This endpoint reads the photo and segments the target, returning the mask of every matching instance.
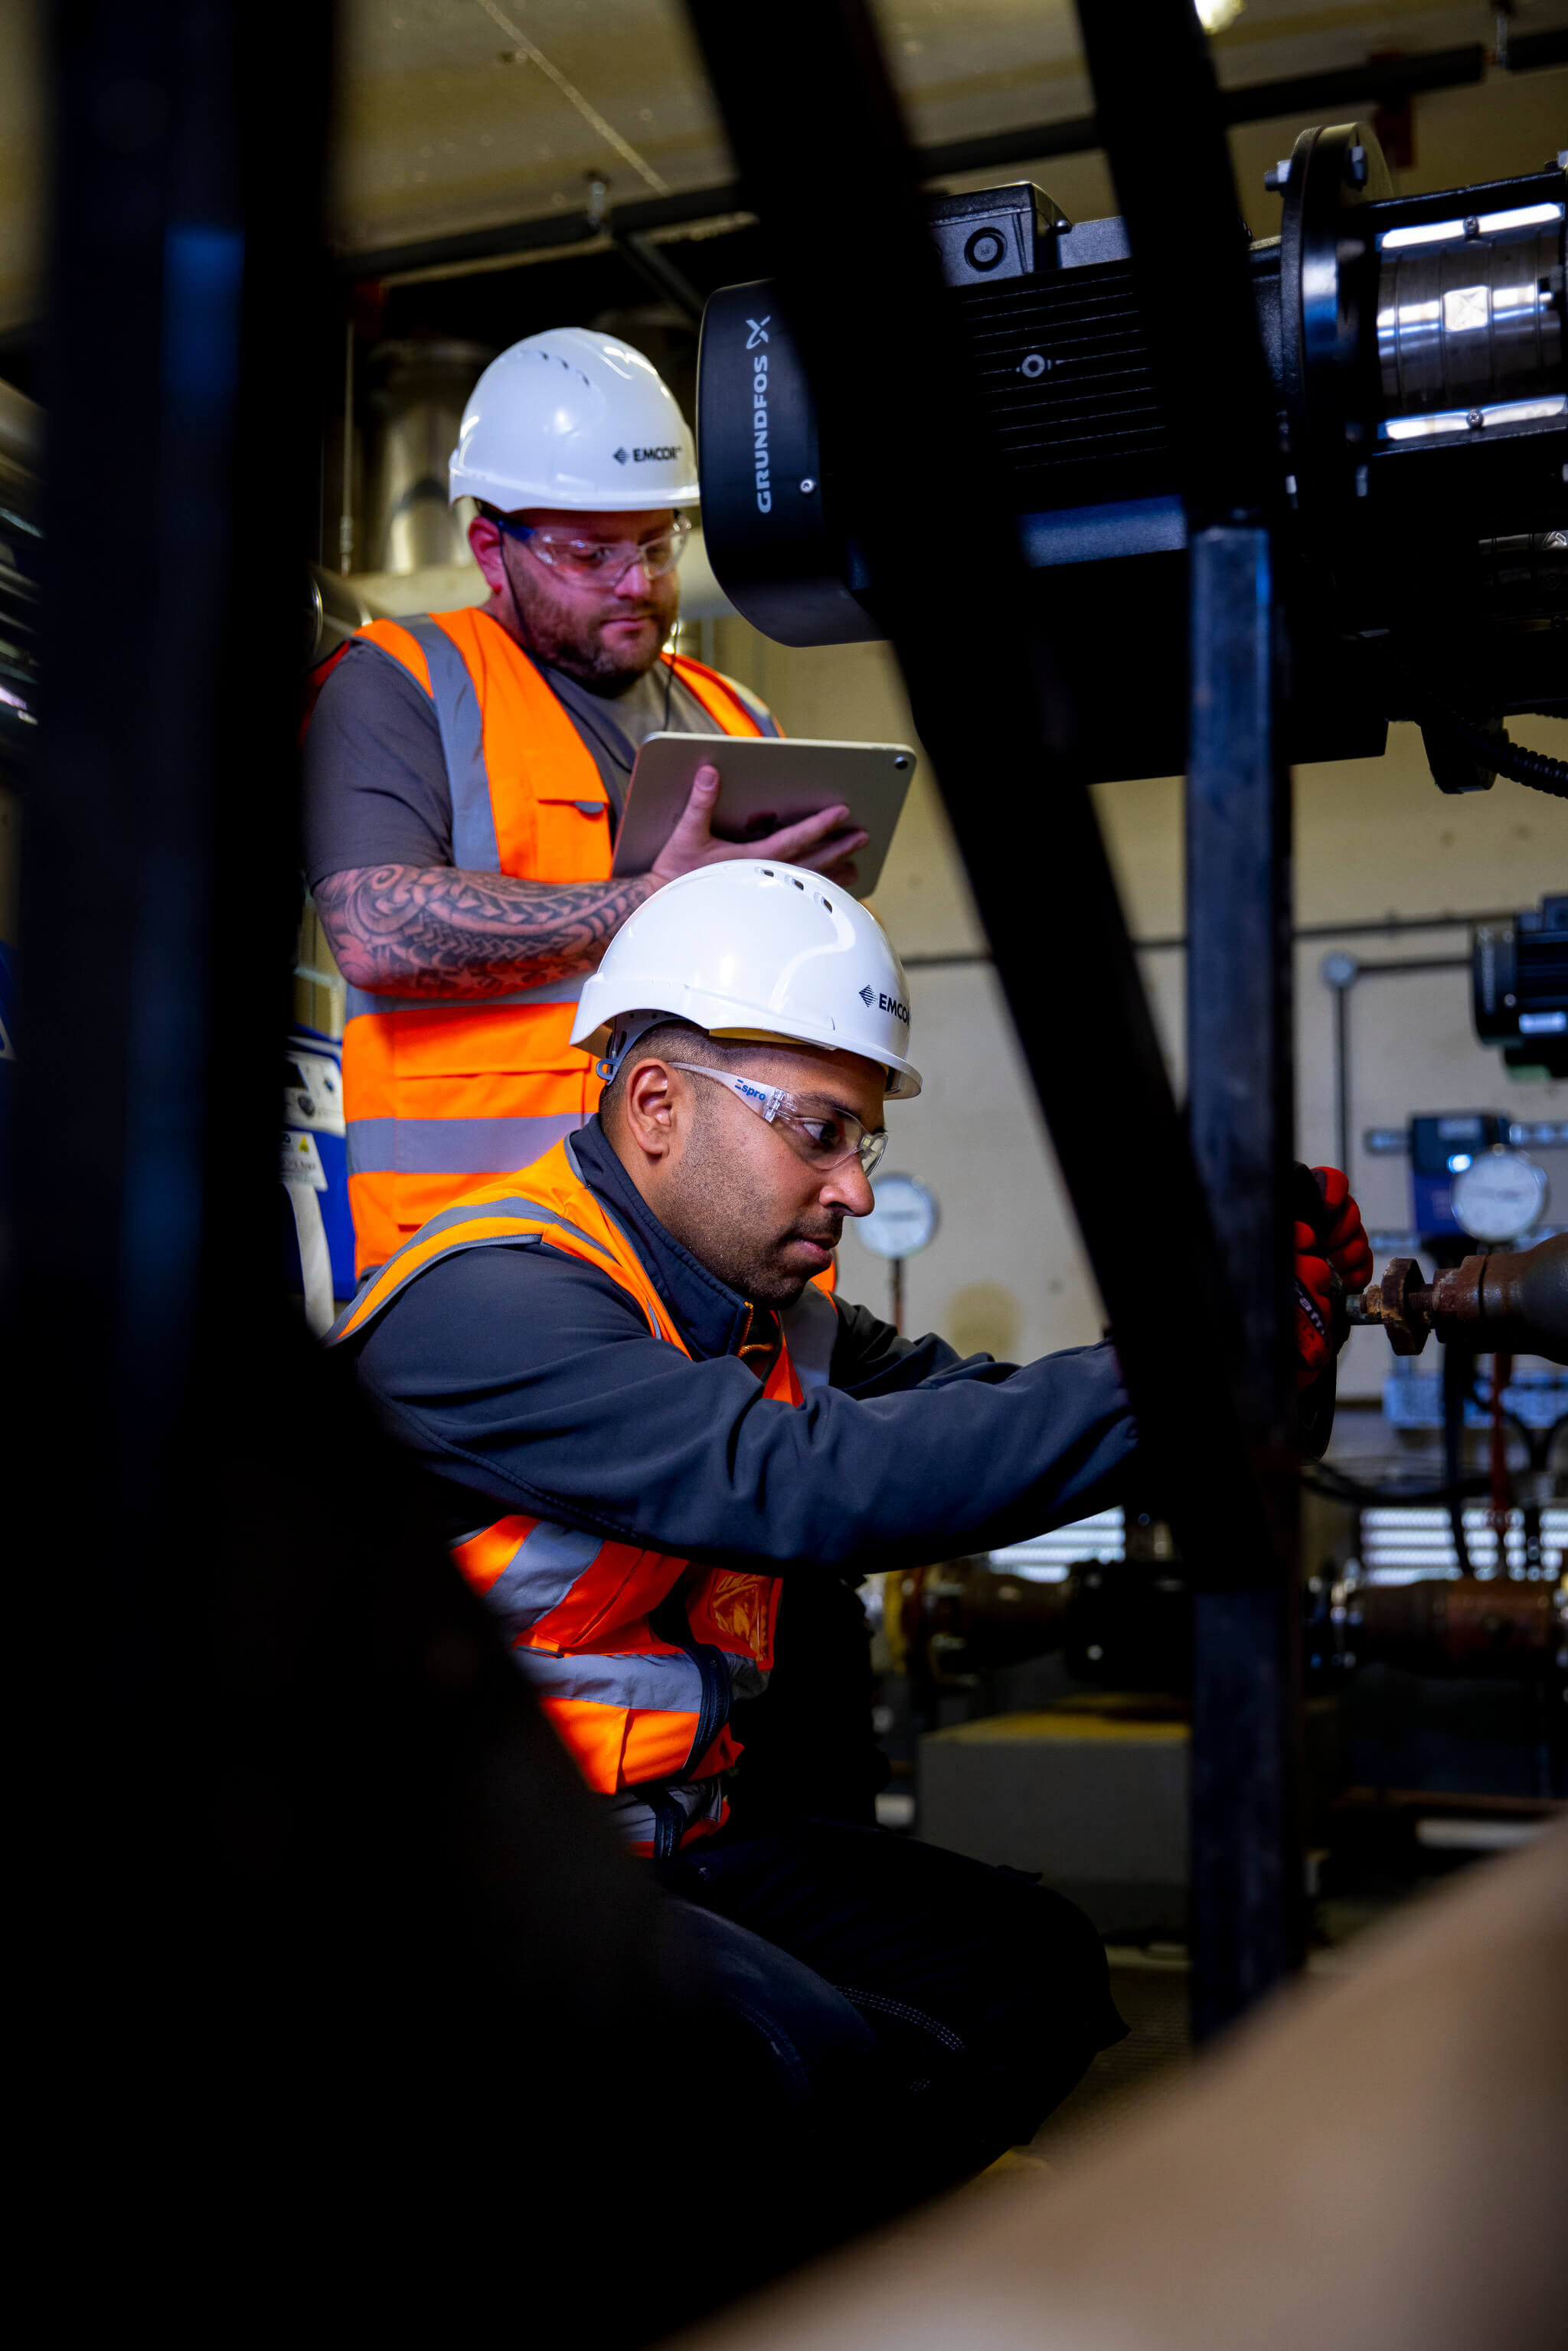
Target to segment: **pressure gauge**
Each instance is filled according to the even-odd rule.
[[[912,1176],[892,1173],[879,1176],[874,1186],[875,1206],[870,1214],[856,1222],[855,1229],[860,1239],[875,1254],[885,1259],[901,1259],[923,1249],[935,1236],[940,1216],[935,1194]]]
[[[1464,1231],[1473,1238],[1490,1243],[1511,1242],[1541,1222],[1548,1203],[1548,1178],[1540,1165],[1521,1153],[1500,1144],[1476,1154],[1468,1165],[1453,1176],[1450,1197],[1453,1217]]]

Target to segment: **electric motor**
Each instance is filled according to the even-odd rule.
[[[1511,921],[1478,925],[1472,943],[1472,1000],[1475,1029],[1482,1042],[1502,1044],[1506,1064],[1514,1071],[1541,1071],[1554,1080],[1568,1077],[1568,893],[1544,896],[1538,909],[1525,909]]]
[[[1420,720],[1437,779],[1447,789],[1483,789],[1493,774],[1472,736],[1445,732],[1449,716],[1475,729],[1513,711],[1568,711],[1568,372],[1564,358],[1564,159],[1516,180],[1397,198],[1372,131],[1350,124],[1304,131],[1281,173],[1281,235],[1249,243],[1255,303],[1278,407],[1277,541],[1291,624],[1286,748],[1298,760],[1381,752],[1391,716]],[[1080,682],[1094,726],[1079,749],[1095,777],[1169,772],[1183,766],[1186,733],[1186,526],[1176,452],[1156,387],[1134,265],[1119,219],[1071,223],[1043,190],[1028,183],[932,200],[929,220],[976,397],[1011,494],[1020,549],[1062,674]],[[819,408],[775,287],[766,282],[720,290],[706,307],[698,371],[699,460],[706,549],[724,590],[763,633],[795,646],[873,640],[883,633],[858,535],[856,482],[836,457],[830,396]],[[934,593],[952,593],[950,560],[961,566],[963,452],[956,436],[908,493],[931,509]],[[965,582],[962,637],[983,653],[984,583]],[[889,398],[919,355],[902,349],[890,321]]]

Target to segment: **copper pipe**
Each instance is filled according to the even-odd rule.
[[[1414,1259],[1392,1259],[1380,1280],[1345,1299],[1348,1320],[1354,1325],[1381,1322],[1398,1355],[1419,1354],[1431,1331],[1442,1341],[1468,1339],[1479,1351],[1538,1353],[1556,1363],[1568,1363],[1568,1231],[1521,1250],[1468,1256],[1458,1268],[1442,1270],[1427,1287]]]

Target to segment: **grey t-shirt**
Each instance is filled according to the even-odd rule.
[[[333,872],[385,863],[423,868],[453,863],[452,813],[446,768],[434,705],[420,685],[397,664],[369,644],[351,644],[322,688],[308,731],[304,757],[304,839],[306,869],[310,888]],[[562,705],[593,758],[611,803],[612,828],[618,825],[636,751],[657,730],[711,735],[721,730],[687,688],[661,664],[617,697],[601,696],[548,664],[535,664]],[[765,707],[743,687],[727,680],[760,722],[768,720]]]

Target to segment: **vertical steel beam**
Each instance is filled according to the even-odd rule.
[[[788,2221],[824,2233],[795,2185],[810,2168],[762,2139],[748,2159],[784,2229],[763,2248],[744,2233],[709,2264],[603,2264],[601,2217],[579,2191],[632,2078],[668,2120],[670,2161],[689,2177],[708,2151],[712,2121],[685,2089],[729,2069],[664,1977],[657,1890],[622,1854],[438,1537],[409,1467],[284,1306],[279,1258],[278,1081],[298,906],[296,802],[305,559],[316,523],[318,415],[298,392],[323,337],[321,195],[334,10],[323,5],[272,18],[231,0],[66,0],[50,13],[52,193],[42,721],[23,845],[18,1213],[0,1356],[20,1375],[9,1434],[8,1656],[35,1707],[22,1785],[25,2053],[38,2061],[24,2135],[74,2316],[116,2328],[140,2308],[176,2333],[210,2333],[237,2293],[264,2331],[287,2331],[304,2306],[352,2311],[359,2329],[491,2335],[517,2322],[516,2280],[475,2249],[468,2179],[524,2162],[532,2224],[561,2272],[594,2277],[579,2335],[612,2351],[660,2337],[789,2255]],[[504,2063],[517,2019],[535,2020],[521,2074]],[[93,2178],[90,2261],[80,2257],[83,2162]]]
[[[18,1242],[7,1288],[7,1344],[26,1372],[17,1407],[16,1499],[38,1721],[39,1893],[28,1914],[47,1928],[56,2105],[81,2114],[131,2203],[152,2185],[131,2151],[155,2107],[165,2141],[195,2133],[224,2034],[225,1987],[255,2002],[256,1980],[227,1942],[236,1787],[267,1781],[257,1747],[239,1761],[235,1587],[224,1561],[237,1527],[267,1520],[255,1440],[292,1364],[274,1297],[277,1040],[287,1011],[299,556],[308,532],[310,423],[286,397],[289,321],[310,322],[321,259],[319,211],[331,12],[306,11],[285,39],[225,0],[81,0],[47,14],[51,159],[41,725],[21,849]],[[225,2073],[237,2108],[246,2107],[246,2061],[229,2046]]]
[[[1194,2029],[1200,2039],[1220,2027],[1299,1963],[1302,1926],[1301,1852],[1298,1818],[1300,1622],[1296,1486],[1291,1461],[1295,1354],[1288,1236],[1293,1102],[1289,777],[1277,755],[1274,725],[1272,551],[1266,528],[1242,524],[1199,529],[1191,540],[1191,721],[1186,799],[1188,1107],[1195,1153],[1223,1224],[1245,1340],[1244,1413],[1273,1509],[1275,1544],[1250,1583],[1206,1575],[1202,1560],[1189,1563],[1194,1602],[1190,1882]]]
[[[1270,1539],[1252,1560],[1188,1555],[1195,1596],[1190,1877],[1194,2028],[1201,2038],[1220,2027],[1300,1961],[1304,1923],[1299,1813],[1299,1511],[1293,1468],[1295,1347],[1291,1248],[1293,1110],[1291,786],[1276,728],[1277,590],[1271,541],[1279,469],[1274,409],[1248,273],[1247,250],[1212,63],[1190,0],[1168,0],[1140,12],[1135,43],[1114,0],[1078,0],[1102,126],[1154,342],[1162,402],[1172,422],[1189,529],[1190,711],[1186,787],[1187,1042],[1190,1127],[1195,1155],[1215,1212],[1241,1330],[1236,1399],[1269,1509]]]

